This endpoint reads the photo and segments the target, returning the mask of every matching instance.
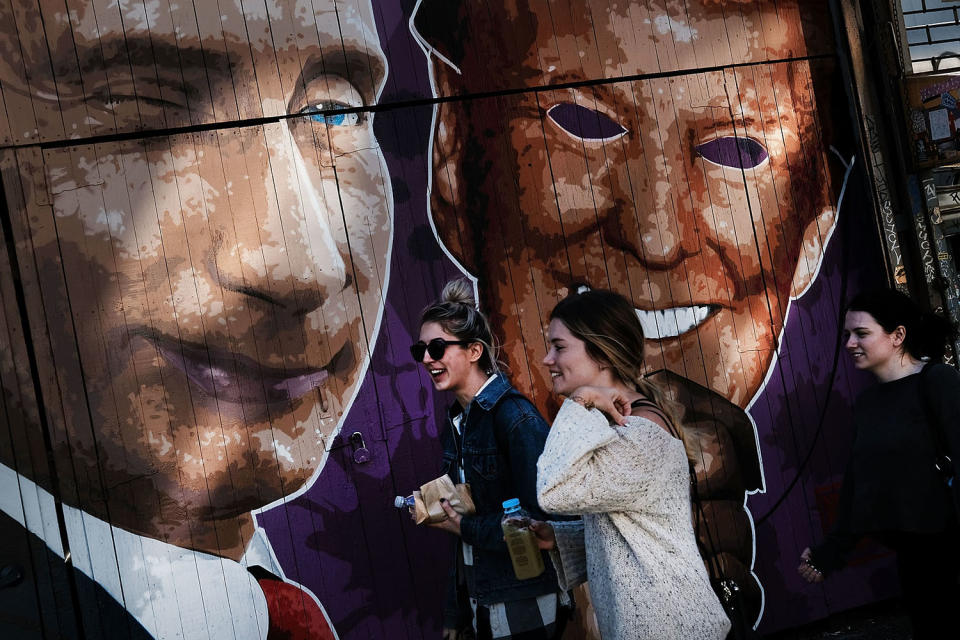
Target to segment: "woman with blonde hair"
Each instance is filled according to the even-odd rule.
[[[601,635],[604,639],[723,639],[731,625],[712,588],[697,545],[691,518],[690,458],[666,396],[642,377],[644,336],[633,306],[624,297],[608,291],[590,290],[567,297],[554,308],[549,327],[549,350],[543,364],[549,368],[555,392],[567,398],[555,418],[538,465],[537,492],[541,508],[552,513],[582,516],[582,523],[536,523],[535,530],[543,548],[550,548],[561,588],[570,588],[587,577]]]
[[[422,312],[418,341],[409,348],[414,359],[424,367],[437,390],[451,392],[455,400],[449,410],[440,436],[443,449],[442,470],[455,482],[469,483],[477,513],[461,516],[447,504],[443,505],[449,519],[433,525],[458,537],[444,616],[444,639],[456,640],[472,626],[478,640],[513,638],[520,640],[548,640],[561,635],[566,619],[569,600],[559,589],[549,561],[542,575],[524,580],[517,580],[501,529],[502,503],[517,497],[523,509],[534,517],[545,518],[536,501],[536,463],[547,437],[548,425],[531,402],[517,391],[498,369],[489,322],[475,305],[471,286],[464,280],[447,283],[439,299]]]

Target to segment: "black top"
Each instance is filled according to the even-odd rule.
[[[949,455],[960,464],[960,372],[946,365],[935,364],[925,374],[916,374],[869,388],[859,396],[854,406],[855,437],[841,492],[837,524],[832,534],[813,552],[815,565],[822,569],[831,569],[842,565],[844,555],[862,535],[892,532],[938,533],[956,525],[956,515],[949,491],[935,468],[936,446],[924,403],[929,402],[931,411],[939,423],[932,428],[943,430]]]
[[[39,640],[53,638],[67,640],[151,640],[152,636],[105,589],[51,551],[45,543],[4,513],[0,511],[0,566],[15,563],[23,569],[24,579],[17,584],[0,590],[0,639]]]

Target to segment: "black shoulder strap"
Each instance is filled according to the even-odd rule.
[[[681,439],[676,427],[672,421],[659,406],[647,398],[639,398],[631,403],[631,408],[640,409],[648,409],[662,418],[667,427],[669,433],[674,437],[678,439]]]
[[[927,423],[931,433],[936,451],[937,458],[949,457],[947,453],[947,448],[944,430],[933,408],[932,399],[928,387],[928,383],[934,363],[929,361],[920,372],[919,383],[921,399]]]
[[[706,522],[704,510],[700,500],[694,464],[690,460],[689,465],[690,488],[693,507],[699,515],[697,522],[695,534],[698,534],[701,525],[705,528],[707,542],[709,547],[707,551],[708,565],[708,571],[718,580],[723,580],[724,576],[718,560],[717,561],[715,548],[709,526]],[[649,409],[663,418],[670,434],[674,437],[682,441],[675,425],[660,407],[647,398],[640,398],[631,403],[631,408]],[[699,546],[699,534],[697,537]]]
[[[698,489],[698,484],[693,462],[689,465],[690,482],[693,505],[697,511],[699,517],[696,518],[695,534],[698,534],[702,525],[706,533],[708,571],[715,580],[721,581],[725,579],[717,554],[709,524],[706,520],[705,514],[699,494]],[[696,535],[698,542],[699,546],[699,535]]]

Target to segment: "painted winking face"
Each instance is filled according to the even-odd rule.
[[[34,123],[10,122],[19,138],[55,140],[148,130],[140,137],[87,144],[60,143],[41,154],[22,151],[16,155],[25,192],[51,333],[66,336],[52,354],[83,377],[63,386],[64,432],[59,438],[72,457],[78,506],[135,532],[230,556],[244,545],[233,519],[297,491],[322,465],[330,441],[355,393],[379,323],[390,247],[392,202],[384,160],[373,133],[371,116],[358,109],[375,102],[387,71],[369,4],[296,1],[251,9],[238,2],[220,3],[212,17],[205,3],[113,5],[103,11],[83,2],[45,22],[61,32],[47,61],[44,41],[21,31],[26,68],[52,66],[57,81],[24,83],[16,56],[5,55],[0,74],[4,96],[29,98],[38,117]],[[231,120],[266,119],[233,127]],[[7,33],[2,40],[16,44],[19,34]]]

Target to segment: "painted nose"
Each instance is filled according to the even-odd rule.
[[[664,270],[674,267],[690,256],[696,254],[698,250],[696,227],[685,207],[678,207],[676,203],[669,199],[662,200],[658,194],[656,205],[640,216],[640,229],[641,261],[649,267],[658,270]],[[683,197],[677,193],[676,198]]]
[[[691,170],[691,143],[683,134],[680,120],[668,120],[673,124],[668,126],[656,125],[669,113],[675,113],[684,108],[688,100],[678,87],[667,78],[635,83],[635,94],[640,97],[636,140],[631,141],[639,160],[627,165],[634,191],[633,204],[624,203],[628,215],[619,214],[628,237],[635,231],[638,238],[639,259],[653,270],[665,270],[676,266],[686,258],[700,252],[699,224],[706,186],[698,173]]]
[[[676,183],[677,174],[683,175],[682,159],[673,158],[674,151],[669,148],[661,148],[658,160],[658,170],[642,178],[647,184],[643,203],[636,210],[640,250],[640,260],[654,270],[664,270],[674,267],[690,256],[699,252],[700,246],[696,211],[690,186]]]
[[[331,202],[323,190],[318,168],[307,164],[282,123],[250,128],[221,141],[221,156],[243,158],[247,161],[233,174],[231,182],[232,197],[226,217],[213,213],[219,223],[214,245],[217,278],[223,288],[267,303],[293,316],[301,316],[311,312],[339,294],[349,283],[343,249],[333,233],[337,220],[341,220],[339,201]]]

